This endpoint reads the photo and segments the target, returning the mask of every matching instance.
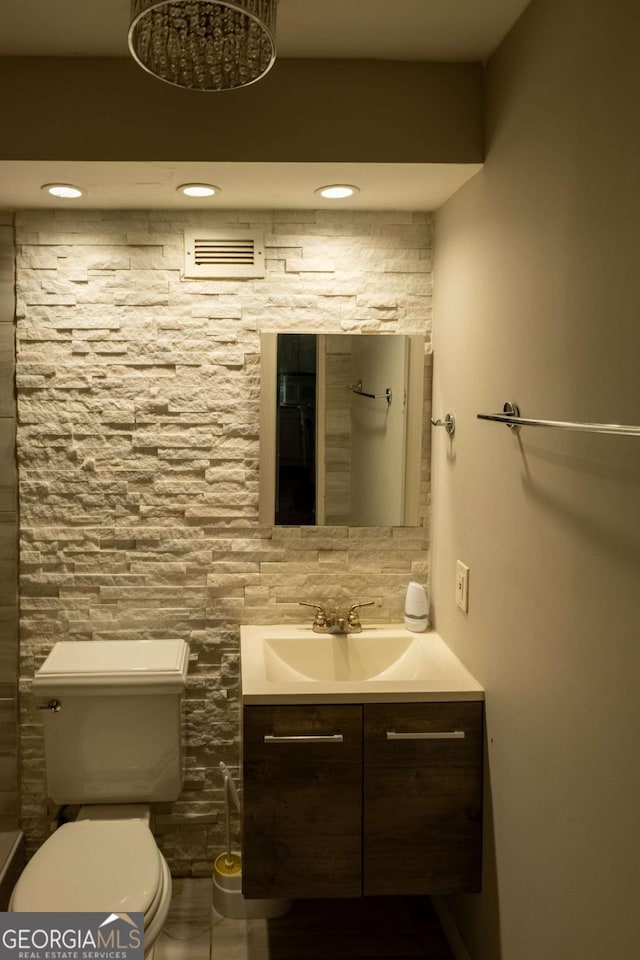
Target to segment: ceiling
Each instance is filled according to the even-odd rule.
[[[0,161],[0,208],[59,207],[66,203],[47,196],[39,189],[44,182],[75,182],[88,190],[87,195],[73,205],[104,208],[168,208],[195,204],[174,192],[180,182],[209,181],[223,188],[217,197],[198,202],[199,207],[307,208],[320,205],[338,208],[435,210],[480,168],[477,164],[411,164],[175,163],[105,163],[69,161],[44,162],[38,161]],[[277,31],[278,54],[282,57],[349,58],[473,62],[487,60],[527,5],[530,0],[279,0]],[[0,0],[0,56],[128,56],[127,39],[130,0]],[[362,192],[347,201],[322,201],[312,192],[320,185],[338,182],[356,183]]]
[[[278,55],[285,57],[362,58],[414,60],[477,61],[487,59],[528,4],[529,0],[279,0],[277,31]],[[0,15],[0,56],[126,56],[130,1],[124,0],[2,0]]]

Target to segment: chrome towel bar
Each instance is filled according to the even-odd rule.
[[[640,426],[617,424],[561,421],[522,418],[517,405],[507,401],[504,405],[502,414],[477,414],[478,419],[504,423],[511,429],[515,430],[522,426],[546,427],[559,429],[602,434],[613,434],[629,436],[640,436]]]
[[[355,384],[348,385],[348,389],[356,395],[374,399],[386,399],[388,405],[390,405],[392,401],[392,390],[387,387],[384,394],[374,394],[364,391],[362,379]]]

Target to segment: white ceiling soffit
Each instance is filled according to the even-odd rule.
[[[528,4],[530,0],[280,0],[277,30],[278,55],[284,57],[363,58],[445,61],[477,61],[486,59],[495,49]],[[0,0],[0,56],[126,56],[130,0]]]
[[[53,161],[1,161],[0,166],[0,209],[56,208],[61,209],[178,209],[206,210],[225,209],[299,209],[435,210],[481,168],[481,164],[443,164],[227,163],[180,163]],[[344,182],[357,185],[361,190],[356,196],[343,201],[325,201],[313,192],[320,186]],[[187,182],[212,182],[221,188],[221,194],[203,200],[189,199],[176,192],[176,187]],[[87,190],[86,195],[76,201],[54,199],[40,189],[43,184],[53,182],[71,183]]]

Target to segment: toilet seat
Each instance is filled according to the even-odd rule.
[[[170,870],[164,858],[160,853],[162,869],[162,881],[158,890],[158,894],[153,906],[145,916],[144,923],[144,941],[145,957],[151,956],[150,952],[156,939],[163,929],[170,907],[172,891],[172,884]]]
[[[142,912],[145,916],[145,929],[156,919],[166,891],[168,868],[147,825],[139,820],[102,821],[82,820],[63,825],[41,846],[24,870],[14,890],[10,906],[11,911]]]

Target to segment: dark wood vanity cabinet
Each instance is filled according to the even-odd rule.
[[[481,847],[483,702],[479,701],[413,703],[374,703],[347,705],[244,706],[243,714],[243,892],[248,898],[285,897],[297,898],[473,892],[480,889]]]
[[[479,891],[481,882],[482,832],[482,762],[483,702],[435,702],[419,704],[364,704],[363,784],[363,895],[431,894]]]
[[[249,898],[274,897],[300,898],[353,897],[361,895],[362,831],[362,730],[361,707],[352,705],[292,706],[245,706],[243,713],[243,894]]]

